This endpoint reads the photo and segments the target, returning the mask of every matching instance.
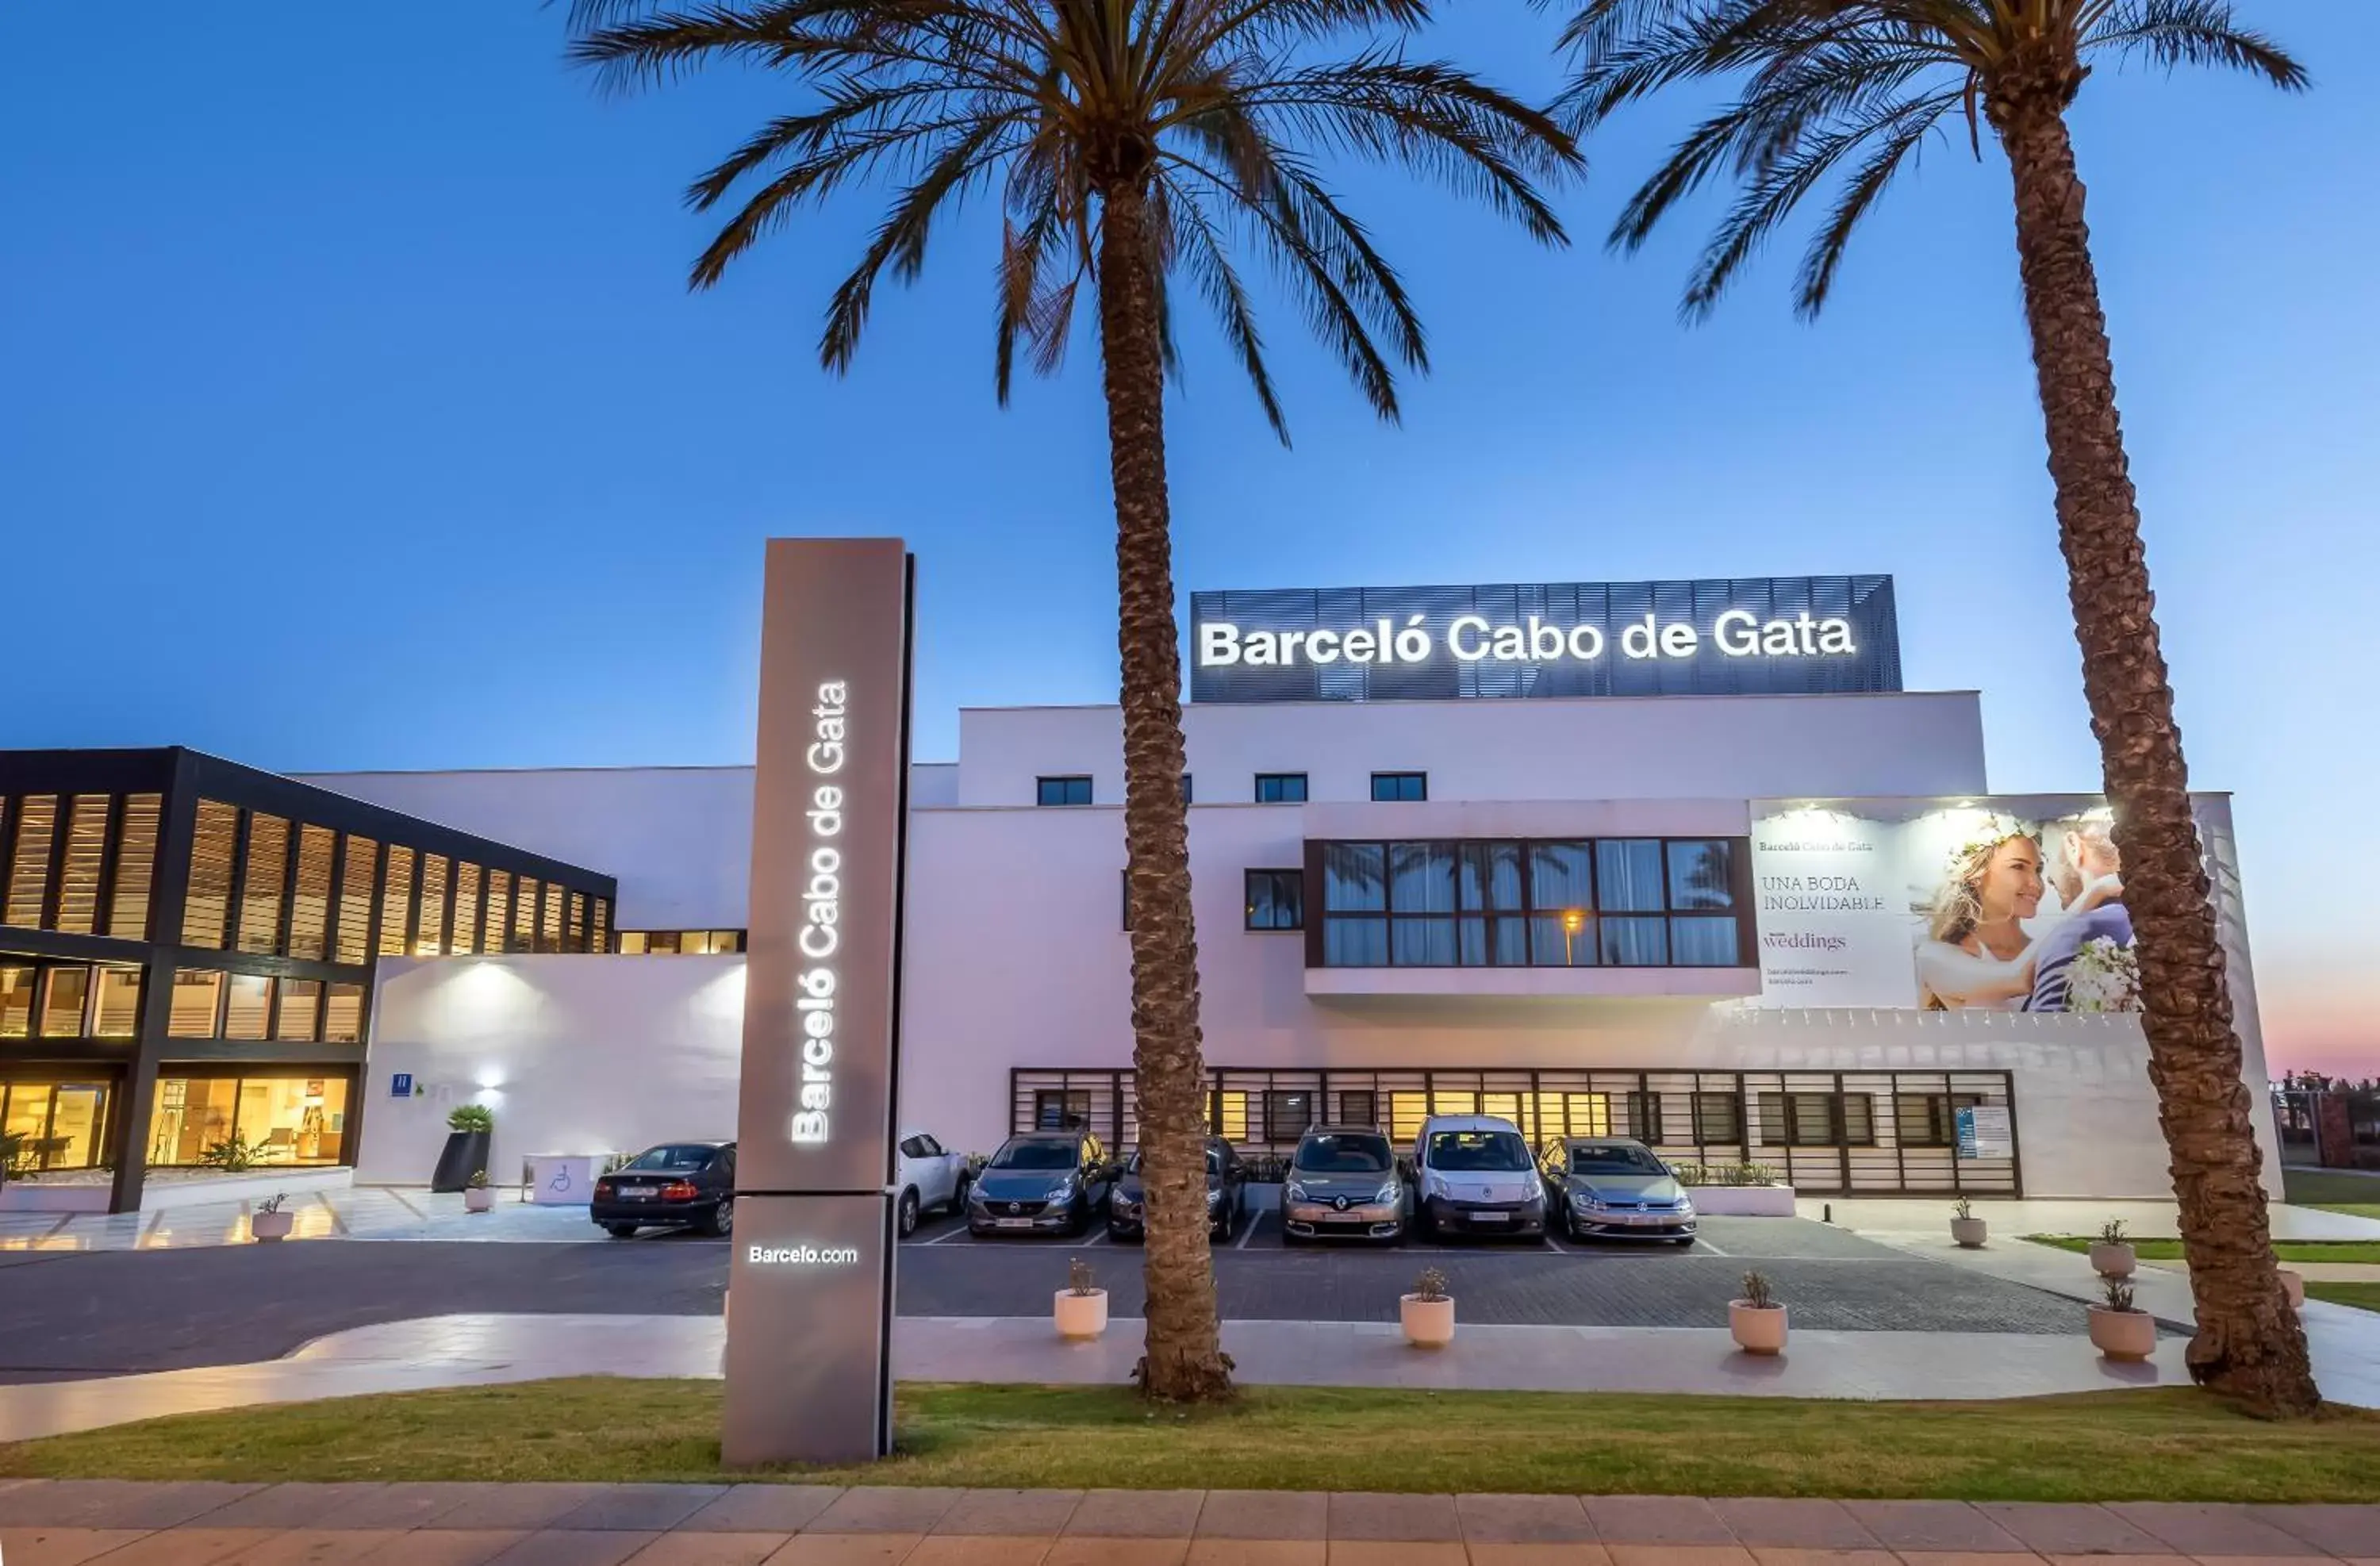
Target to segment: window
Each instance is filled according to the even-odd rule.
[[[1127,933],[1134,929],[1131,904],[1130,868],[1120,870],[1121,894],[1120,929]]]
[[[316,961],[324,960],[331,908],[333,867],[337,835],[329,829],[313,826],[299,827],[297,871],[290,902],[289,956]]]
[[[1626,1095],[1627,1135],[1649,1145],[1664,1141],[1660,1095],[1653,1092],[1633,1091]]]
[[[1255,776],[1255,802],[1264,804],[1304,803],[1308,799],[1308,777],[1305,772],[1293,773],[1259,773]]]
[[[568,895],[565,936],[563,950],[575,953],[586,951],[586,896],[582,892],[571,891]]]
[[[726,930],[623,930],[617,933],[620,954],[726,954],[744,951],[746,931],[730,929]]]
[[[216,970],[177,969],[175,975],[167,1029],[169,1037],[200,1038],[215,1038],[225,974]]]
[[[320,1018],[323,985],[318,980],[285,979],[281,982],[280,1004],[273,1036],[277,1040],[311,1041],[315,1038]]]
[[[562,951],[564,900],[565,890],[557,883],[548,883],[543,891],[540,905],[536,948],[539,953],[549,953]]]
[[[129,1038],[138,1036],[142,989],[142,971],[137,968],[103,966],[96,970],[96,998],[92,1009],[91,1037],[108,1038]]]
[[[372,839],[350,834],[346,842],[346,855],[341,878],[335,959],[340,964],[360,965],[370,961],[372,950],[370,940],[371,892],[378,868],[379,844]]]
[[[513,888],[513,878],[510,872],[490,869],[487,873],[481,951],[491,953],[500,953],[507,949],[506,937],[511,917]]]
[[[34,991],[39,970],[30,965],[0,965],[0,1038],[24,1038],[30,1035]]]
[[[89,998],[91,969],[85,965],[51,967],[46,972],[39,1029],[40,1037],[55,1038],[79,1038],[84,1035],[86,1004]]]
[[[1376,1124],[1378,1120],[1377,1093],[1366,1090],[1346,1090],[1339,1093],[1337,1121],[1342,1125],[1364,1126]]]
[[[34,1171],[91,1168],[101,1157],[100,1138],[106,1121],[107,1086],[102,1083],[0,1082],[0,1129],[22,1137],[17,1156],[18,1171]]]
[[[1603,1093],[1567,1093],[1562,1096],[1562,1109],[1565,1119],[1564,1134],[1572,1136],[1608,1136],[1612,1133],[1609,1095]]]
[[[329,986],[324,1013],[323,1042],[354,1043],[360,1041],[363,986],[334,983]]]
[[[1086,806],[1092,804],[1092,779],[1087,776],[1046,776],[1037,779],[1037,805],[1044,807]]]
[[[5,905],[0,905],[0,924],[34,928],[41,927],[58,807],[56,795],[30,795],[18,799],[16,816],[14,850],[6,880]]]
[[[78,795],[70,800],[55,925],[62,932],[93,934],[99,910],[100,883],[106,846],[110,796],[103,795]]]
[[[608,898],[597,897],[592,900],[589,945],[588,949],[594,953],[603,953],[609,951],[609,932],[610,906]],[[741,950],[742,931],[712,933],[732,935],[737,943],[728,950]]]
[[[1293,869],[1251,869],[1245,872],[1245,929],[1260,931],[1299,930],[1303,929],[1303,871]]]
[[[542,889],[540,883],[533,878],[523,876],[518,879],[514,906],[513,928],[507,950],[518,953],[528,953],[536,950],[537,910]]]
[[[1312,1094],[1301,1091],[1267,1091],[1264,1096],[1266,1139],[1273,1142],[1294,1141],[1314,1124],[1314,1099]]]
[[[448,887],[449,861],[443,855],[424,854],[419,859],[419,895],[417,930],[411,946],[414,955],[433,956],[444,953]]]
[[[1248,1094],[1239,1091],[1217,1091],[1210,1096],[1209,1117],[1210,1132],[1230,1141],[1245,1141],[1248,1135]]]
[[[246,953],[275,954],[279,950],[281,918],[288,867],[289,822],[283,818],[251,812],[247,856],[242,881],[236,949]]]
[[[1763,1143],[1782,1146],[1866,1146],[1874,1143],[1871,1099],[1866,1095],[1798,1092],[1760,1094],[1760,1116]]]
[[[1697,1145],[1741,1144],[1742,1140],[1742,1103],[1736,1095],[1718,1092],[1697,1092],[1693,1095],[1694,1139]]]
[[[235,807],[201,798],[197,807],[190,868],[187,884],[182,945],[219,950],[224,945],[232,892],[231,874],[239,813]]]
[[[1087,1126],[1091,1112],[1091,1095],[1087,1089],[1045,1090],[1035,1092],[1034,1125],[1039,1130],[1057,1131]]]
[[[1185,771],[1181,776],[1180,783],[1181,801],[1184,806],[1188,806],[1194,802],[1193,774]]]
[[[382,893],[378,949],[380,955],[402,955],[408,952],[415,857],[413,849],[391,844],[385,854],[385,878]]]
[[[473,954],[479,951],[480,923],[481,913],[481,867],[476,864],[457,862],[454,873],[454,915],[449,951],[458,954]]]
[[[1895,1096],[1895,1139],[1904,1147],[1955,1147],[1958,1140],[1957,1111],[1984,1104],[1984,1097],[1976,1094],[1901,1094]]]
[[[1324,876],[1322,966],[1591,966],[1738,965],[1743,950],[1733,884],[1738,845],[1731,840],[1666,840],[1655,838],[1584,841],[1458,841],[1318,844],[1312,848]]]
[[[1374,772],[1371,777],[1371,799],[1376,802],[1419,802],[1427,799],[1427,773],[1415,772]]]
[[[295,1073],[238,1076],[159,1078],[150,1130],[148,1160],[153,1167],[200,1163],[210,1147],[236,1136],[255,1147],[258,1163],[267,1166],[332,1165],[344,1161],[346,1120],[351,1082],[346,1075],[310,1075]]]
[[[272,1011],[273,980],[261,975],[232,974],[225,976],[226,997],[223,1035],[225,1038],[261,1040],[267,1037],[267,1022]]]
[[[106,934],[122,939],[146,940],[162,801],[159,795],[146,794],[127,796],[118,832],[117,856],[108,917]]]

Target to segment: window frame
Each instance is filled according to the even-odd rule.
[[[1427,771],[1375,771],[1370,774],[1370,800],[1375,803],[1426,803],[1428,797]],[[1384,796],[1381,791],[1384,781],[1397,786],[1397,793]],[[1402,792],[1402,785],[1408,782],[1415,783],[1417,791],[1408,795]]]
[[[1095,803],[1094,780],[1090,774],[1037,775],[1036,807],[1062,808],[1089,807]],[[1052,785],[1057,785],[1062,797],[1050,798]],[[1075,784],[1081,784],[1079,799],[1072,797]]]
[[[1244,929],[1249,932],[1269,934],[1302,932],[1305,927],[1305,871],[1301,868],[1253,867],[1244,868]],[[1294,920],[1289,923],[1257,923],[1256,890],[1259,878],[1269,878],[1271,882],[1270,906],[1277,909],[1281,905],[1281,890],[1284,883],[1294,890]]]
[[[1260,772],[1254,774],[1253,803],[1267,805],[1303,804],[1309,802],[1310,790],[1309,774],[1303,771],[1292,772]],[[1267,798],[1267,784],[1276,785],[1274,797]],[[1294,797],[1288,797],[1288,785],[1293,781],[1295,788]]]

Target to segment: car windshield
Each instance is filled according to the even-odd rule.
[[[1318,1173],[1376,1173],[1388,1171],[1391,1163],[1391,1154],[1386,1138],[1374,1135],[1326,1135],[1308,1137],[1298,1146],[1293,1158],[1293,1167],[1301,1171]]]
[[[1209,1176],[1221,1174],[1223,1164],[1222,1154],[1219,1149],[1209,1147],[1206,1154],[1207,1169]],[[1143,1171],[1142,1153],[1136,1148],[1130,1157],[1126,1166],[1126,1173],[1137,1175]]]
[[[1590,1145],[1572,1148],[1570,1166],[1572,1172],[1585,1174],[1598,1173],[1657,1176],[1666,1173],[1665,1166],[1647,1148],[1633,1145]]]
[[[626,1171],[647,1171],[694,1172],[708,1167],[716,1151],[712,1147],[699,1145],[664,1145],[650,1148],[624,1166]]]
[[[1071,1170],[1076,1166],[1078,1157],[1077,1145],[1069,1141],[1035,1140],[1012,1142],[1004,1146],[990,1161],[990,1168],[1032,1171],[1051,1171]]]
[[[1534,1168],[1525,1144],[1515,1131],[1441,1131],[1429,1137],[1427,1160],[1431,1168],[1442,1171],[1519,1171]]]

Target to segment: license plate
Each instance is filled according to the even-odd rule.
[[[621,1189],[619,1195],[623,1200],[651,1200],[656,1194],[651,1188],[629,1187]]]
[[[1030,1229],[1034,1221],[1031,1218],[1018,1217],[1012,1218],[1004,1217],[995,1220],[995,1227],[1005,1229]]]
[[[1512,1214],[1500,1211],[1480,1211],[1468,1214],[1470,1221],[1480,1223],[1497,1224],[1510,1221]]]

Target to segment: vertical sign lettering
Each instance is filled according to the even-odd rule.
[[[866,1462],[891,1449],[889,1329],[894,1250],[889,1185],[896,1072],[899,924],[907,742],[910,563],[900,540],[771,540],[767,547],[735,1222],[732,1244],[723,1455],[729,1463]]]

